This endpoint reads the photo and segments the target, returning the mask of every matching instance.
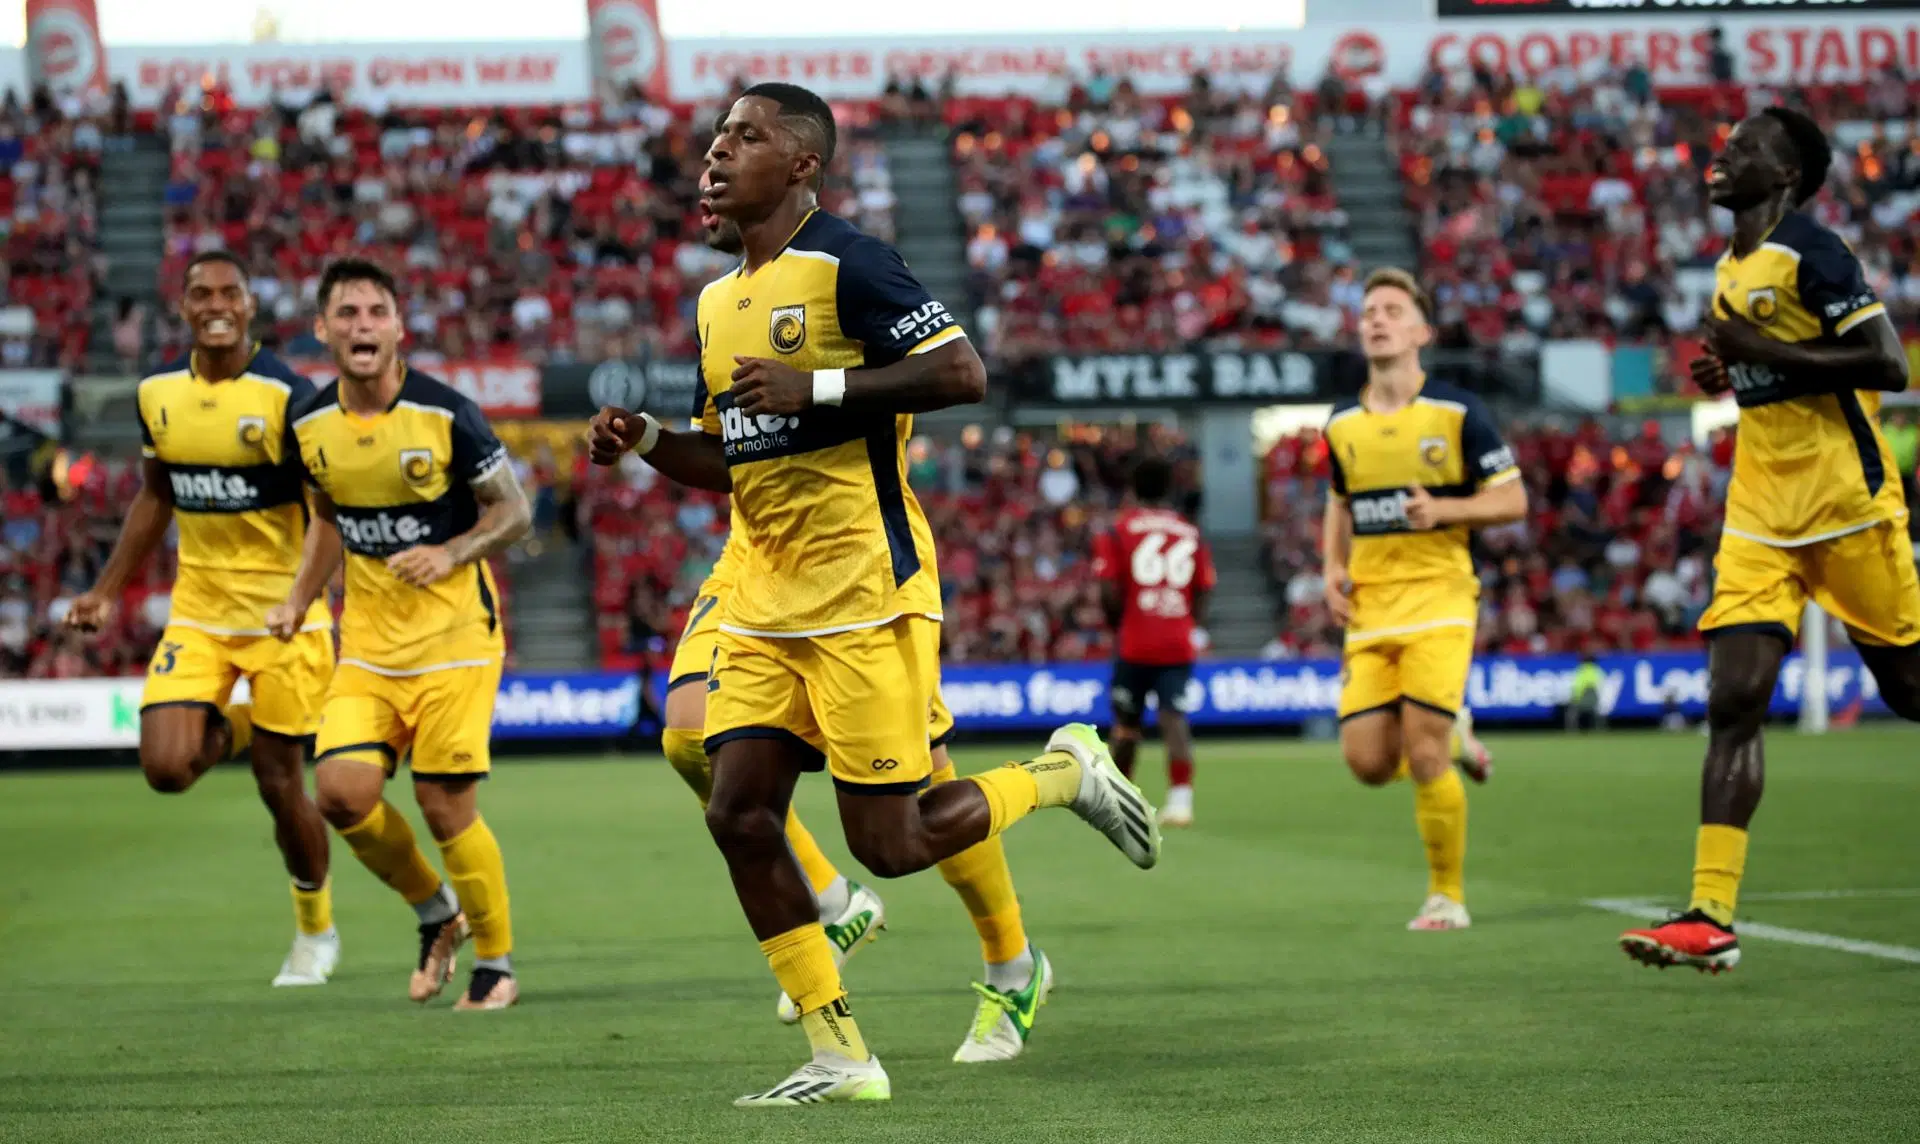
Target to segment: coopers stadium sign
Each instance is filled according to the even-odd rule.
[[[1329,65],[1352,80],[1379,75],[1400,88],[1416,85],[1430,65],[1452,68],[1475,63],[1531,75],[1597,60],[1643,62],[1662,86],[1707,82],[1711,25],[1718,24],[1740,80],[1768,84],[1854,82],[1892,66],[1920,73],[1920,0],[1438,0],[1447,16],[1476,16],[1473,20],[1362,25],[1318,24],[1287,31],[1091,34],[653,40],[636,32],[651,9],[635,0],[595,0],[601,19],[600,64],[682,102],[722,100],[738,79],[803,82],[833,100],[875,99],[892,75],[917,76],[934,85],[951,73],[962,95],[1047,97],[1064,94],[1062,75],[1085,75],[1096,67],[1128,76],[1142,93],[1165,95],[1187,91],[1194,71],[1205,70],[1222,84],[1262,91],[1276,70],[1288,68],[1296,84],[1313,83]],[[378,94],[396,104],[472,106],[576,103],[593,99],[594,47],[584,40],[514,43],[110,45],[105,49],[107,78],[125,83],[137,105],[155,106],[167,92],[212,78],[227,84],[238,103],[263,106],[278,88],[296,96],[330,83],[356,99]],[[0,49],[0,84],[26,89],[26,53]],[[1620,15],[1658,16],[1640,21],[1613,18]]]
[[[1436,0],[1436,13],[1440,18],[1497,17],[1510,19],[1522,16],[1661,15],[1690,16],[1799,11],[1828,12],[1893,11],[1920,11],[1920,0]]]

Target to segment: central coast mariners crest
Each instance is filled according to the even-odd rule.
[[[264,444],[266,435],[266,421],[264,417],[254,416],[240,416],[237,420],[237,433],[240,444],[252,448],[258,448]]]
[[[399,454],[398,460],[404,479],[411,485],[419,486],[424,485],[430,480],[432,473],[432,451],[428,449],[402,449]]]
[[[1444,437],[1425,437],[1420,440],[1420,453],[1423,463],[1429,466],[1436,467],[1441,466],[1447,457],[1448,443]]]
[[[1775,287],[1764,287],[1750,290],[1747,299],[1747,315],[1755,324],[1763,326],[1771,324],[1778,315],[1778,305]]]
[[[806,325],[806,307],[802,305],[776,307],[771,311],[769,340],[773,349],[782,354],[793,354],[805,344],[807,334]]]

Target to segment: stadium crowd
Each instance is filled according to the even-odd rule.
[[[1532,354],[1548,336],[1660,341],[1685,353],[1726,235],[1700,194],[1700,168],[1735,116],[1789,95],[1818,112],[1840,141],[1832,181],[1810,209],[1850,239],[1903,327],[1920,318],[1920,135],[1910,134],[1920,88],[1892,72],[1864,85],[1782,93],[1726,84],[1654,95],[1643,67],[1522,78],[1435,70],[1412,92],[1350,87],[1334,76],[1301,90],[1283,73],[1259,90],[1196,81],[1182,98],[1142,98],[1122,76],[1063,77],[1047,99],[959,99],[896,83],[875,107],[852,109],[826,205],[889,237],[895,202],[879,125],[940,119],[948,127],[980,340],[1002,365],[1045,350],[1165,349],[1211,339],[1274,347],[1339,345],[1356,321],[1361,287],[1326,145],[1335,131],[1378,130],[1399,163],[1446,344]],[[689,354],[696,289],[729,263],[700,244],[692,212],[711,108],[680,115],[631,94],[586,108],[403,109],[378,92],[352,105],[326,89],[247,110],[212,83],[170,96],[154,123],[170,141],[162,311],[194,252],[229,246],[250,260],[265,338],[290,354],[317,353],[306,316],[322,262],[351,249],[401,269],[414,351],[454,358],[591,361],[636,350]],[[1514,434],[1535,505],[1529,521],[1484,536],[1482,647],[1512,651],[1660,647],[1693,642],[1732,449],[1724,433],[1704,449],[1669,448],[1654,429],[1616,441],[1595,424],[1538,425]],[[1180,455],[1182,488],[1198,498],[1197,462],[1177,433],[1156,427],[1037,435],[1002,429],[914,441],[913,477],[941,541],[952,660],[1100,658],[1111,648],[1082,553],[1118,500],[1128,457],[1145,444]],[[106,277],[97,242],[100,160],[134,122],[123,91],[93,107],[39,97],[0,104],[8,244],[0,272],[0,365],[74,364],[87,349],[87,309]],[[590,550],[606,663],[660,659],[727,529],[723,500],[669,488],[641,463],[603,474],[542,446],[521,459],[545,532],[565,528]],[[57,633],[59,611],[102,561],[136,467],[109,459],[75,483],[71,499],[9,485],[0,554],[0,675],[136,672],[163,616],[168,567],[147,569],[110,637],[85,644]],[[1316,434],[1281,439],[1267,456],[1263,550],[1279,610],[1272,656],[1330,654],[1338,643],[1320,600],[1316,552],[1325,463]],[[181,349],[185,330],[162,312],[158,344],[141,342],[141,315],[123,302],[112,349],[130,367]],[[1895,446],[1911,478],[1914,429],[1896,417]]]

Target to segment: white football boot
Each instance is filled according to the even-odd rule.
[[[1472,924],[1465,905],[1442,894],[1429,894],[1418,914],[1408,923],[1407,928],[1413,931],[1437,931],[1466,929]]]
[[[340,942],[337,931],[331,929],[325,933],[317,935],[296,934],[291,949],[272,984],[275,987],[317,986],[326,984],[340,957]]]
[[[891,1101],[890,1079],[875,1056],[861,1063],[823,1054],[797,1070],[782,1082],[763,1092],[740,1097],[734,1101],[736,1107],[780,1107],[856,1101]]]
[[[1072,811],[1104,835],[1142,870],[1154,867],[1160,855],[1161,839],[1155,809],[1136,786],[1120,772],[1094,726],[1074,722],[1056,730],[1045,747],[1048,752],[1060,751],[1073,755],[1082,767],[1079,790],[1070,805]]]

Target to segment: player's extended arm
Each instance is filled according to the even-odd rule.
[[[173,518],[172,490],[162,462],[154,458],[143,458],[142,485],[127,513],[114,548],[95,586],[95,591],[116,598],[123,592],[134,571],[146,562],[162,540]]]
[[[1736,314],[1707,317],[1709,348],[1724,361],[1768,367],[1786,376],[1797,391],[1808,393],[1831,393],[1862,389],[1901,393],[1909,387],[1909,369],[1905,348],[1890,318],[1882,312],[1857,323],[1834,341],[1790,343],[1767,337],[1759,328]]]
[[[732,493],[732,484],[721,439],[703,431],[669,431],[650,415],[604,406],[590,423],[588,434],[590,460],[597,466],[616,465],[623,454],[632,450],[668,478],[687,486],[720,493]]]
[[[92,589],[75,600],[68,613],[68,623],[84,630],[94,630],[104,624],[113,606],[121,597],[135,570],[145,564],[164,536],[173,516],[171,488],[162,462],[150,457],[142,460],[142,484],[127,512],[113,550]]]
[[[1345,626],[1351,619],[1351,583],[1349,573],[1352,533],[1351,509],[1345,497],[1330,491],[1323,517],[1322,542],[1323,568],[1323,594],[1334,622]]]
[[[471,486],[481,509],[478,520],[472,528],[446,543],[446,551],[455,566],[478,562],[505,550],[526,535],[530,528],[532,519],[531,509],[523,488],[510,467],[503,464]]]
[[[329,496],[319,489],[310,487],[308,491],[310,518],[299,567],[296,572],[286,605],[297,623],[325,589],[340,564],[343,548],[334,505]]]
[[[918,414],[983,401],[988,390],[985,366],[969,339],[958,337],[924,353],[909,356],[893,364],[876,368],[845,371],[845,392],[839,404],[849,409],[869,412]]]
[[[1525,483],[1515,475],[1498,483],[1486,486],[1469,496],[1456,498],[1434,498],[1434,524],[1441,526],[1463,526],[1474,529],[1508,523],[1525,518],[1528,506]]]

